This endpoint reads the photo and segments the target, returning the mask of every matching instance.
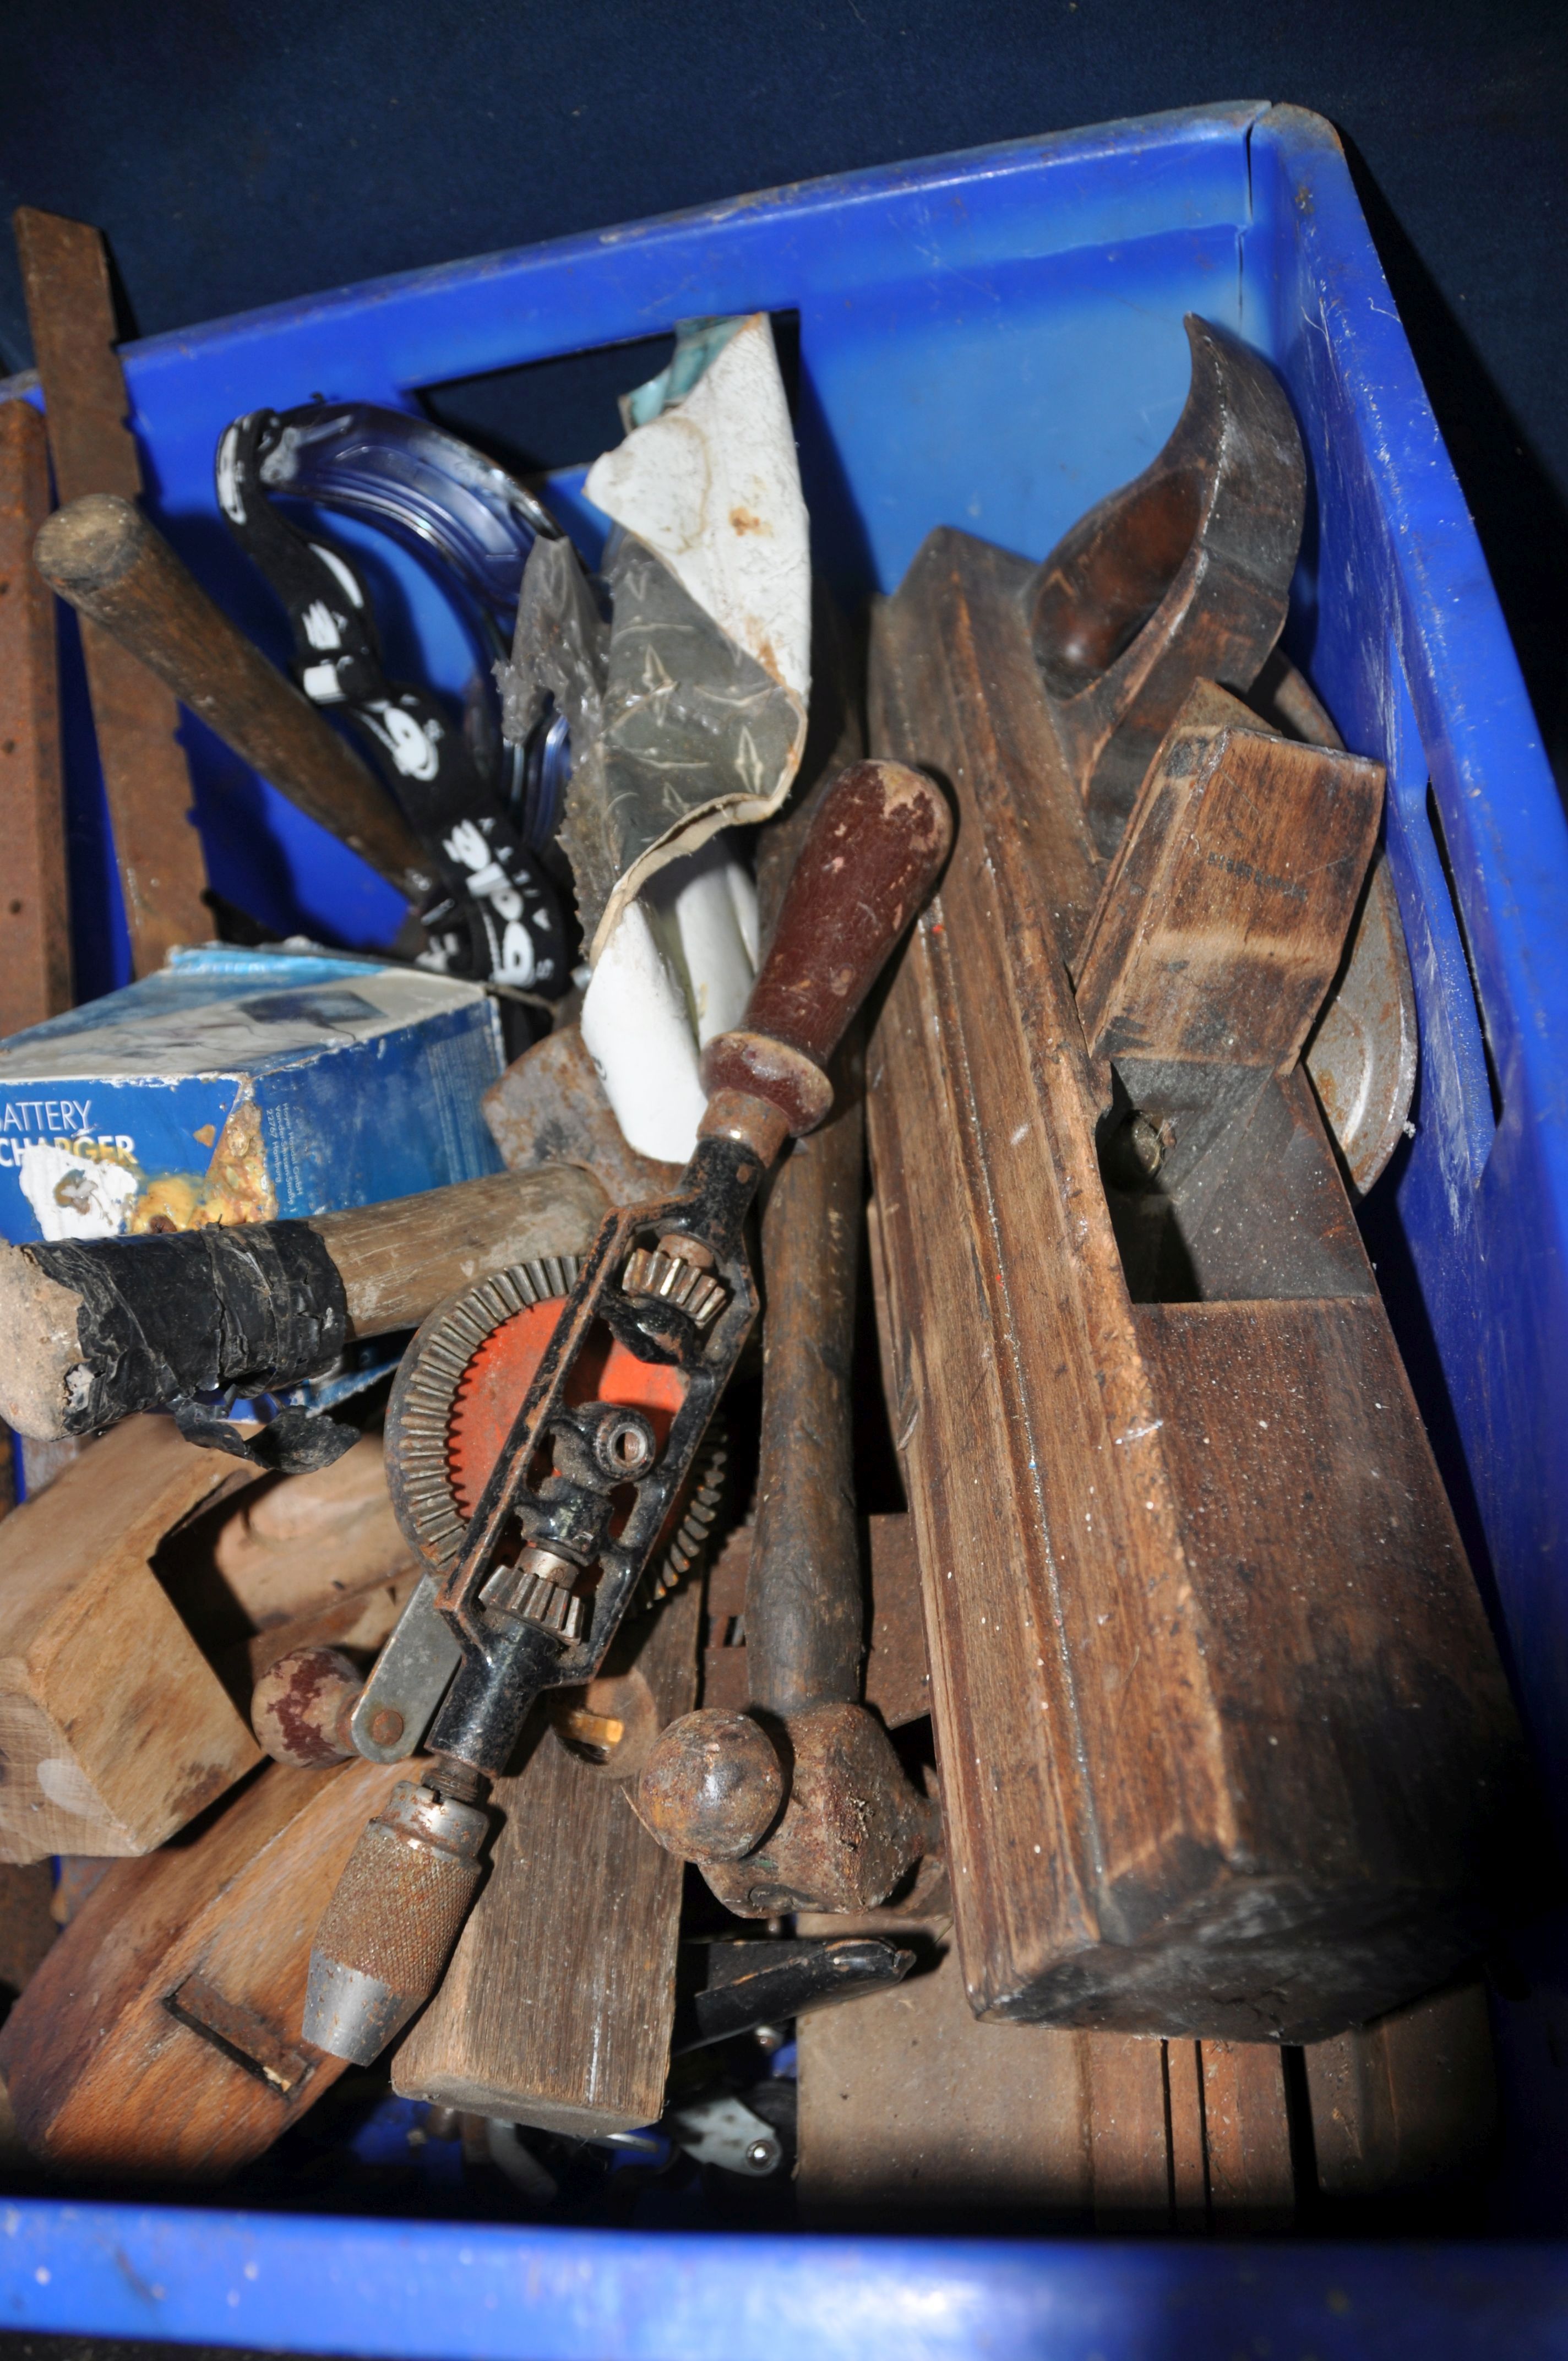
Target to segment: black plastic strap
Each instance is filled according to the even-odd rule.
[[[135,1412],[168,1406],[235,1386],[259,1391],[295,1383],[331,1366],[346,1342],[347,1310],[343,1280],[322,1238],[302,1221],[284,1222],[131,1238],[30,1245],[25,1250],[49,1276],[79,1296],[81,1362],[64,1423],[71,1433],[93,1433]]]
[[[288,609],[294,644],[294,677],[308,697],[326,710],[340,709],[361,738],[426,852],[441,884],[420,914],[431,947],[421,962],[448,973],[511,986],[553,1001],[571,988],[566,931],[556,887],[517,832],[496,793],[483,779],[463,735],[432,697],[416,687],[389,682],[383,669],[372,609],[362,575],[340,544],[296,530],[275,508],[262,477],[262,464],[292,417],[261,410],[233,423],[220,441],[217,467],[218,497],[230,528]]]

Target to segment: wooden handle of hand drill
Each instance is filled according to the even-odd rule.
[[[353,750],[212,601],[140,509],[119,494],[93,493],[68,503],[45,522],[34,545],[35,566],[51,588],[140,660],[231,747],[299,807],[356,851],[399,890],[418,899],[430,880],[428,858],[389,796]]]
[[[928,778],[894,762],[859,762],[841,774],[823,799],[799,854],[766,960],[753,987],[742,1028],[716,1037],[704,1052],[701,1079],[711,1098],[732,1092],[769,1103],[795,1137],[816,1128],[832,1105],[832,1089],[823,1069],[942,865],[951,840],[951,820],[943,796]]]

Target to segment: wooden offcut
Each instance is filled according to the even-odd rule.
[[[201,843],[190,821],[191,786],[184,756],[176,741],[180,709],[172,692],[98,626],[83,620],[82,646],[136,976],[152,973],[178,944],[204,941],[213,928],[203,897],[205,880]],[[104,240],[92,226],[24,206],[15,214],[15,229],[37,365],[41,381],[57,496],[63,504],[89,493],[114,493],[134,502],[141,491],[139,461],[127,419],[128,397],[115,348],[115,324]]]
[[[269,1477],[225,1455],[188,1444],[169,1418],[135,1417],[86,1446],[49,1488],[0,1523],[0,1861],[31,1862],[48,1856],[134,1856],[155,1850],[210,1806],[262,1759],[247,1718],[253,1682],[277,1655],[310,1643],[374,1652],[389,1633],[419,1575],[390,1510],[378,1440],[366,1439],[329,1468],[302,1477]]]
[[[8,1035],[63,1012],[71,1003],[71,966],[53,604],[29,563],[33,539],[49,511],[49,468],[44,423],[29,403],[16,399],[0,405],[0,1036]]]
[[[673,2022],[683,1865],[647,1833],[632,1812],[623,1781],[641,1767],[637,1758],[596,1765],[571,1753],[543,1713],[536,1713],[522,1741],[527,1759],[495,1784],[489,1802],[504,1817],[491,1850],[490,1872],[436,1995],[395,2051],[392,2080],[398,2092],[493,2117],[587,2137],[649,2124],[662,2113]],[[700,1587],[688,1582],[640,1627],[630,1625],[618,1646],[652,1696],[652,1731],[688,1711],[695,1702]]]
[[[153,1850],[261,1759],[252,1733],[154,1573],[151,1558],[170,1530],[234,1479],[236,1462],[186,1444],[170,1421],[148,1417],[128,1421],[68,1466],[45,1492],[0,1524],[0,1739],[8,1774],[0,1785],[0,1861],[30,1861],[53,1854],[135,1855]]]
[[[978,2022],[969,2007],[949,1921],[883,1911],[859,1921],[807,1916],[802,1933],[876,1932],[916,1946],[918,1965],[899,1985],[803,2017],[799,2024],[799,2198],[804,2217],[815,2227],[904,2227],[911,2221],[977,2232],[1089,2225],[1117,2235],[1284,2226],[1296,2208],[1290,2115],[1279,2048]]]

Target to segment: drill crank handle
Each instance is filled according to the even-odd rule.
[[[809,1133],[828,1116],[834,1096],[825,1066],[944,863],[952,838],[948,803],[930,779],[895,762],[865,760],[842,772],[820,803],[797,857],[771,944],[740,1027],[713,1038],[703,1054],[700,1074],[710,1101],[701,1137],[747,1135],[768,1163],[786,1138]],[[762,1103],[748,1119],[739,1101]]]

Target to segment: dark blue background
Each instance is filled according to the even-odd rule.
[[[1568,186],[1568,8],[1563,0],[576,0],[568,6],[424,0],[6,0],[0,15],[0,195],[94,221],[109,235],[128,333],[150,334],[367,277],[598,226],[804,177],[1215,99],[1284,99],[1321,111],[1345,134],[1363,201],[1496,577],[1532,696],[1563,776],[1568,748],[1568,314],[1563,225]],[[455,395],[444,413],[521,458],[549,465],[588,456],[618,433],[609,396],[628,379],[618,363],[600,385],[563,371]],[[13,255],[0,239],[0,365],[22,368],[31,357]]]

